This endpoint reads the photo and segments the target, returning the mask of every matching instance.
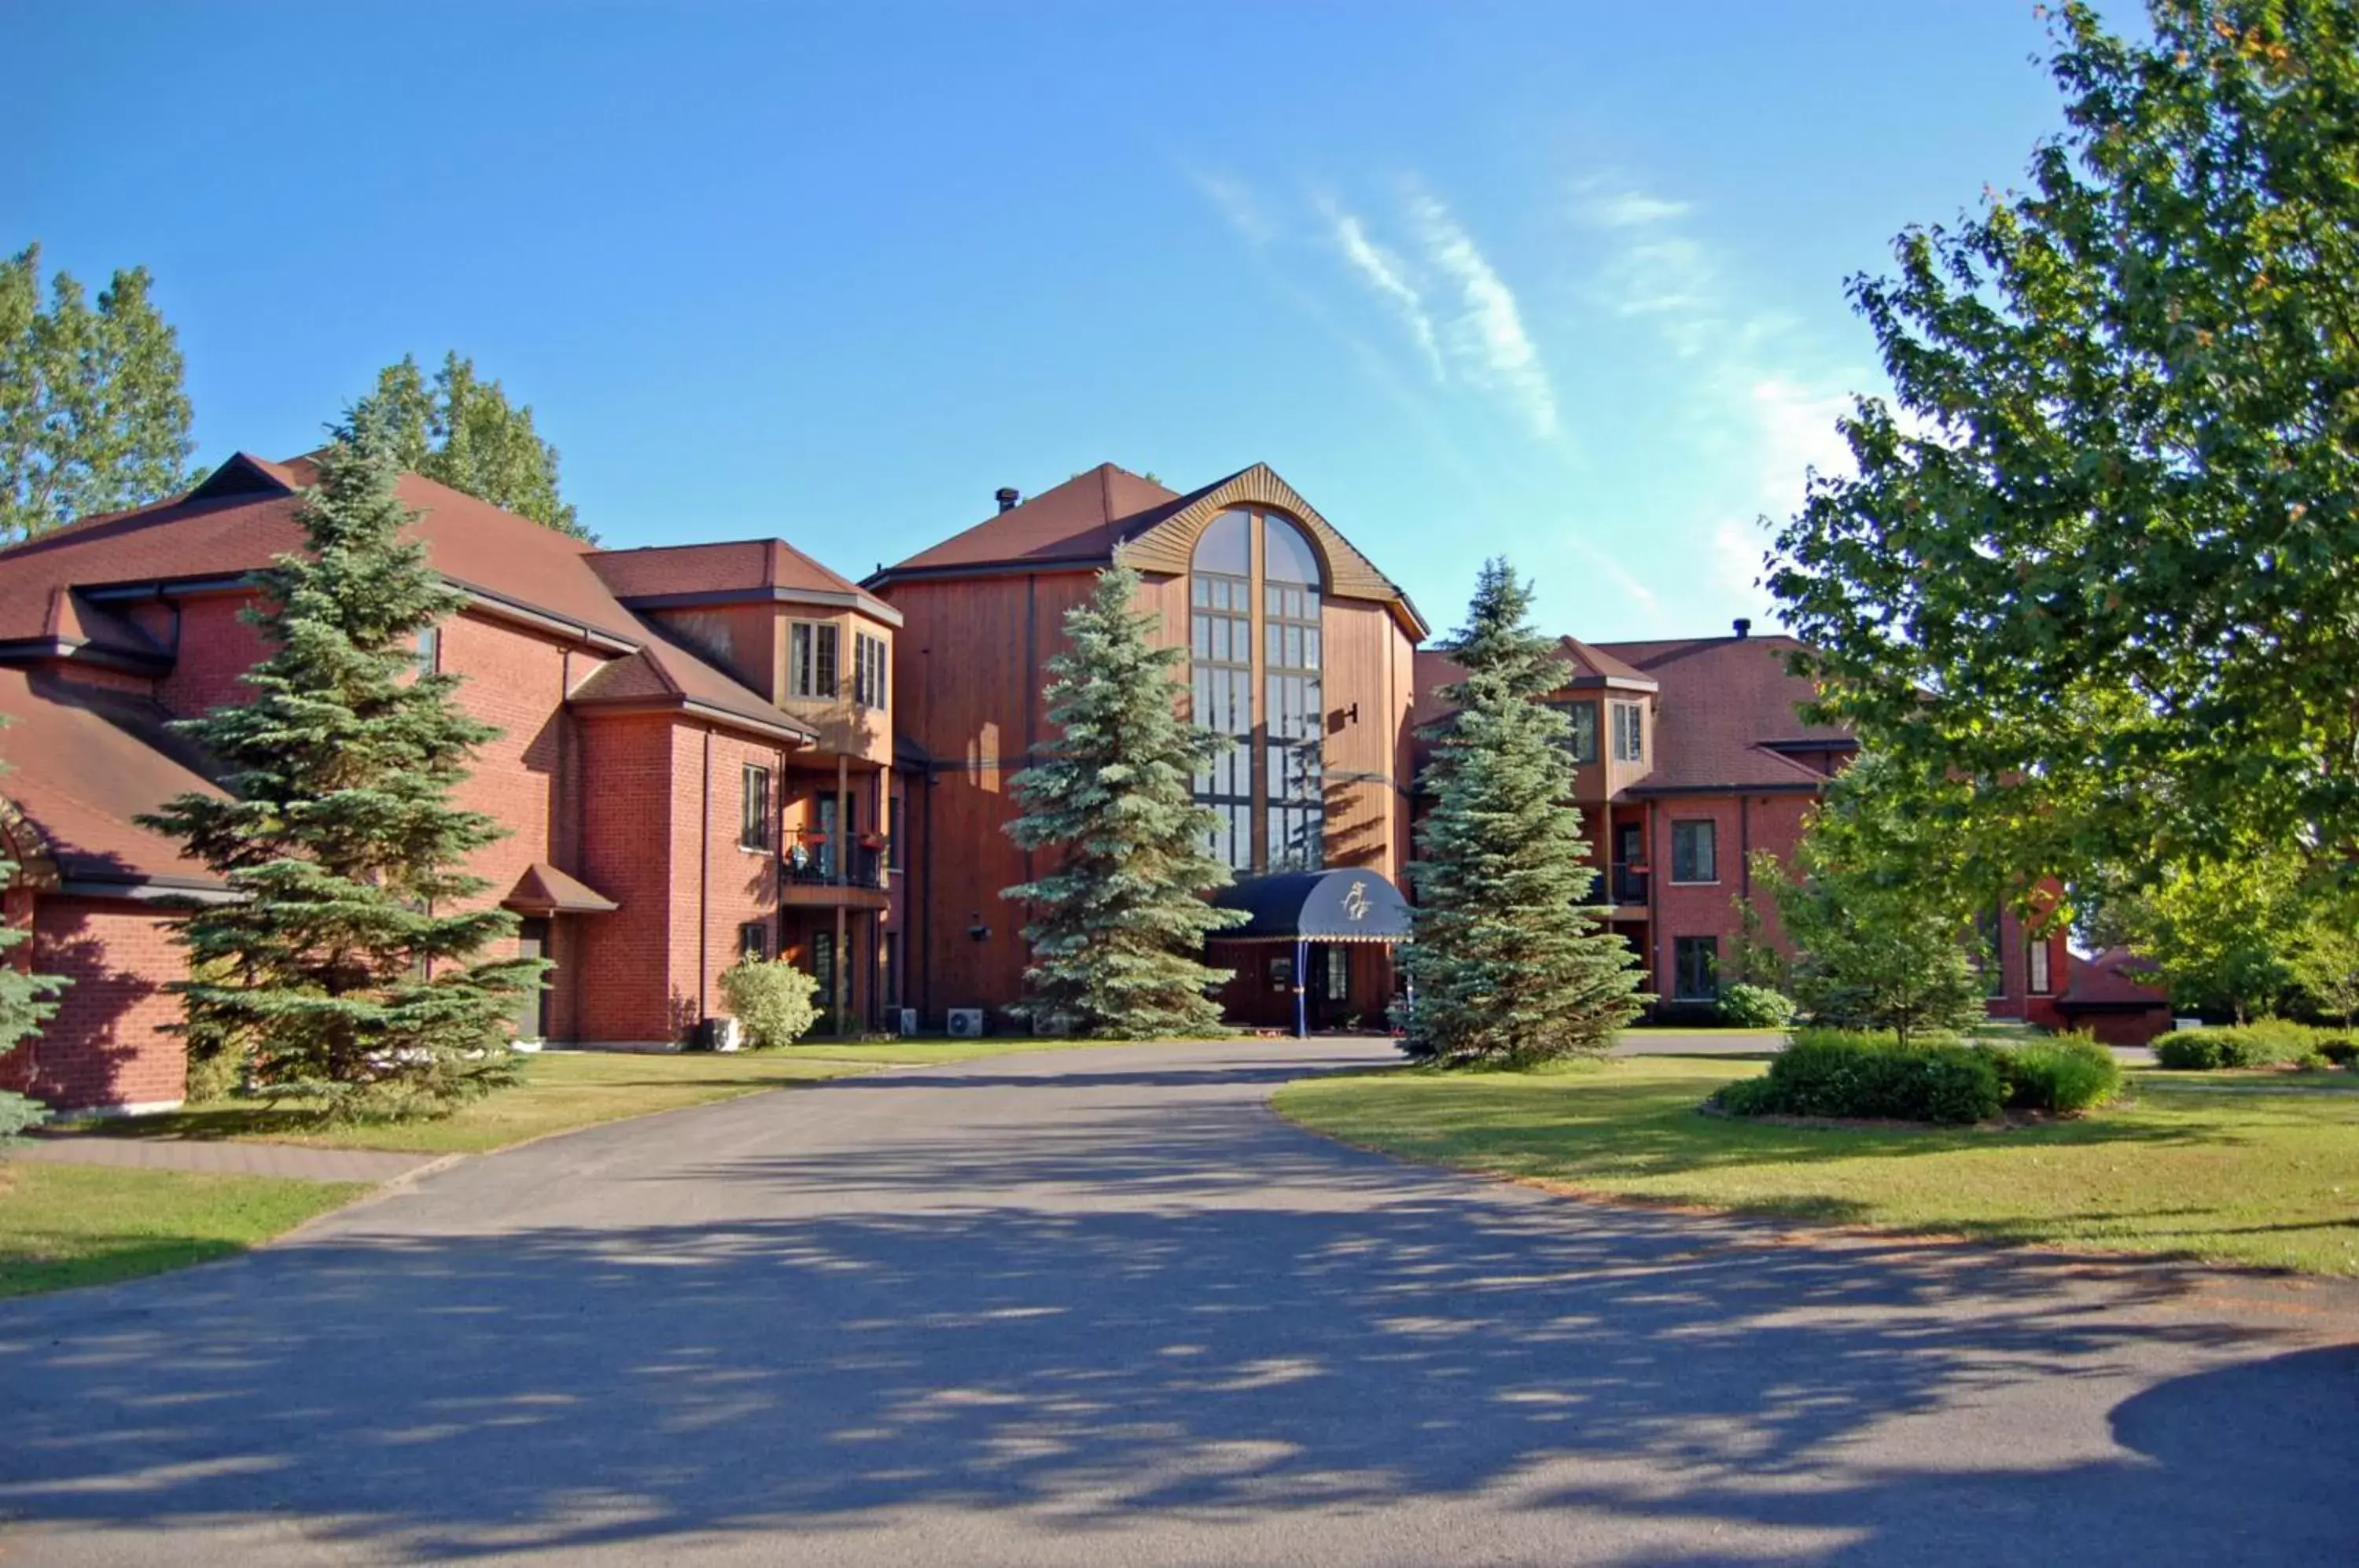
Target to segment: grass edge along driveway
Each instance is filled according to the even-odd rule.
[[[543,1051],[527,1056],[523,1083],[472,1103],[443,1120],[314,1127],[294,1107],[241,1101],[201,1104],[177,1112],[87,1123],[84,1129],[105,1136],[274,1143],[440,1154],[479,1153],[607,1123],[886,1068],[1105,1043],[1006,1038],[950,1042],[832,1043],[723,1054]],[[113,1282],[235,1255],[372,1192],[374,1184],[7,1160],[0,1152],[0,1297]]]
[[[1277,1112],[1304,1128],[1397,1157],[1617,1199],[2013,1244],[2047,1244],[2359,1276],[2359,1089],[2318,1080],[2270,1083],[2242,1075],[2134,1073],[2124,1102],[2086,1117],[2009,1129],[1802,1127],[1705,1116],[1695,1106],[1720,1083],[1763,1070],[1741,1059],[1626,1058],[1521,1074],[1394,1071],[1295,1082],[1275,1096]]]

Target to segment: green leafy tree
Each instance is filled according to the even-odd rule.
[[[767,960],[747,957],[723,972],[719,980],[730,1013],[738,1018],[757,1050],[790,1046],[811,1029],[820,1013],[815,1002],[820,979],[784,960]]]
[[[492,820],[449,803],[477,747],[498,732],[463,713],[454,700],[457,677],[418,672],[418,636],[458,610],[462,597],[428,568],[420,546],[399,538],[411,515],[395,499],[396,461],[375,414],[359,409],[327,452],[299,514],[309,546],[261,575],[262,604],[249,615],[274,650],[246,676],[255,696],[178,726],[220,761],[227,798],[187,792],[142,822],[179,840],[242,898],[194,908],[180,931],[193,975],[180,984],[191,1046],[234,1054],[261,1089],[320,1097],[331,1116],[433,1114],[514,1079],[507,1024],[548,966],[539,959],[479,957],[516,930],[506,910],[468,907],[487,885],[462,869],[467,855],[501,835]]]
[[[383,370],[363,407],[385,424],[399,465],[578,539],[592,539],[560,493],[558,450],[538,434],[529,405],[511,405],[500,382],[479,379],[472,361],[451,352],[429,385],[413,355]]]
[[[1186,651],[1154,645],[1158,615],[1133,608],[1141,580],[1126,567],[1102,572],[1092,598],[1068,612],[1063,622],[1069,648],[1050,660],[1043,702],[1060,735],[1051,756],[1015,777],[1010,789],[1024,811],[1006,830],[1020,847],[1049,855],[1051,870],[1003,894],[1029,906],[1027,999],[1010,1009],[1043,1031],[1121,1040],[1205,1034],[1219,1028],[1220,1010],[1211,993],[1231,975],[1199,961],[1204,939],[1244,917],[1209,905],[1204,896],[1230,882],[1229,869],[1205,853],[1214,814],[1192,800],[1193,779],[1228,743],[1189,724],[1179,709],[1186,690],[1175,672]]]
[[[1827,691],[1822,711],[1926,778],[1946,771],[1971,786],[1942,800],[1955,833],[2016,878],[2111,865],[2148,882],[2177,863],[2222,857],[2235,842],[2302,843],[2347,866],[2359,835],[2359,0],[2150,0],[2147,38],[2112,37],[2085,3],[2054,12],[2052,71],[2065,98],[2065,133],[2036,151],[2026,191],[1994,194],[1953,225],[1908,229],[1896,243],[1897,276],[1852,280],[1851,297],[1877,336],[1895,400],[1862,399],[1843,425],[1856,475],[1821,477],[1777,540],[1767,580]]]
[[[82,517],[136,506],[177,493],[188,481],[190,411],[176,336],[149,299],[151,280],[144,268],[117,270],[92,307],[80,283],[62,271],[54,276],[47,308],[41,302],[39,249],[34,245],[0,264],[0,546],[34,536]]]
[[[1552,643],[1530,626],[1531,588],[1501,559],[1484,566],[1465,624],[1442,648],[1466,673],[1440,692],[1455,713],[1431,732],[1433,756],[1419,782],[1435,804],[1418,830],[1422,857],[1411,863],[1414,940],[1400,954],[1416,993],[1405,1013],[1403,1050],[1415,1058],[1446,1063],[1520,1066],[1557,1058],[1602,1052],[1646,1004],[1636,956],[1622,938],[1601,929],[1583,905],[1596,877],[1579,811],[1570,803],[1574,781],[1567,718],[1540,701],[1564,680]]]
[[[1772,890],[1785,933],[1797,950],[1788,978],[1793,997],[1817,1022],[1845,1028],[1894,1030],[1904,1044],[1915,1034],[1962,1030],[1984,1017],[1984,982],[1970,942],[1972,907],[1938,819],[1921,809],[1921,797],[1887,758],[1865,754],[1832,783],[1809,822],[1789,866],[1756,859],[1755,875]]]
[[[2113,905],[2110,913],[2136,951],[2153,961],[2176,1008],[2244,1020],[2276,1014],[2296,982],[2292,963],[2311,914],[2293,855],[2256,852],[2232,862],[2201,862],[2166,868],[2153,884]]]
[[[2336,908],[2315,914],[2292,944],[2288,969],[2292,982],[2317,1014],[2336,1018],[2347,1030],[2359,1012],[2359,922],[2354,922],[2347,908]]]
[[[0,919],[0,1058],[33,1035],[56,1010],[56,998],[69,983],[66,978],[30,972],[9,958],[9,951],[29,940],[30,933]],[[46,1119],[48,1114],[39,1102],[19,1094],[0,1091],[0,1143],[5,1143],[16,1134]],[[15,880],[20,867],[5,855],[5,831],[0,831],[0,893],[5,893]],[[7,722],[0,715],[0,727]]]

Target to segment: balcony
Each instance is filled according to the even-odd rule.
[[[1648,872],[1645,869],[1616,866],[1596,877],[1583,903],[1590,907],[1611,908],[1643,914],[1647,906],[1648,890]]]
[[[790,907],[834,907],[840,905],[883,909],[886,906],[890,867],[889,847],[858,844],[835,854],[825,844],[792,843],[780,862],[782,904]]]

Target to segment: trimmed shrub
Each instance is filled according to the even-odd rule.
[[[741,1021],[755,1048],[786,1047],[810,1031],[818,1015],[813,1000],[819,985],[817,978],[786,961],[743,960],[722,974],[721,986],[731,1013]]]
[[[2178,1031],[2158,1038],[2154,1047],[2160,1067],[2176,1070],[2267,1067],[2297,1063],[2320,1053],[2325,1041],[2348,1038],[2282,1019],[2266,1019],[2248,1024]]]
[[[2072,1115],[2109,1101],[2119,1093],[2124,1080],[2121,1067],[2109,1050],[2084,1035],[1988,1049],[2000,1075],[2006,1107]]]
[[[1741,982],[1727,985],[1718,1000],[1718,1010],[1722,1019],[1732,1026],[1750,1028],[1785,1028],[1792,1022],[1796,1013],[1795,1003],[1777,990],[1765,985]]]
[[[2005,1098],[1999,1070],[1989,1052],[1953,1043],[1913,1043],[1904,1048],[1886,1037],[1857,1031],[1810,1029],[1798,1034],[1761,1079],[1728,1085],[1714,1102],[1733,1114],[1904,1120],[1956,1125],[1980,1121],[1998,1114]]]

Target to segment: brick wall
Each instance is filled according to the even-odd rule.
[[[72,982],[39,1034],[0,1060],[0,1086],[29,1094],[59,1108],[170,1105],[183,1099],[185,1055],[178,1037],[162,1031],[180,1018],[179,1000],[163,985],[186,975],[184,953],[170,937],[171,920],[140,905],[34,894],[29,920],[34,940],[11,953],[38,971],[66,976]],[[26,901],[21,892],[12,895],[12,910]]]
[[[177,600],[177,622],[168,618],[161,634],[177,657],[171,671],[157,684],[157,698],[177,717],[197,717],[217,706],[244,701],[251,694],[243,679],[244,673],[266,657],[271,649],[259,629],[240,619],[242,612],[256,601],[252,593],[221,593]]]

